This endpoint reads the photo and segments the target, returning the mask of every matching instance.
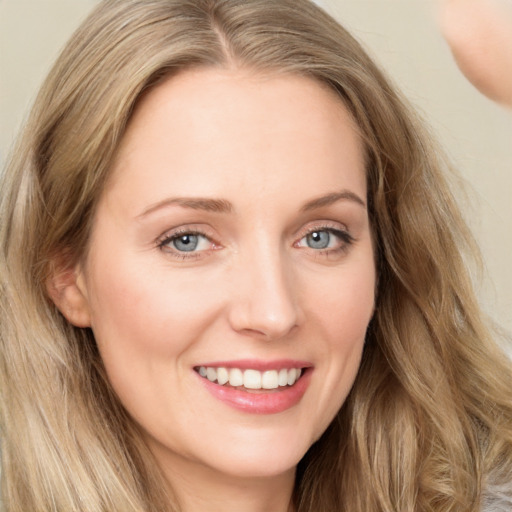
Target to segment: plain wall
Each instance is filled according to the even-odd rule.
[[[469,199],[463,200],[466,216],[481,247],[486,265],[486,273],[479,292],[485,311],[512,332],[512,273],[511,269],[512,237],[512,112],[503,110],[482,96],[469,85],[456,67],[450,53],[437,28],[434,0],[317,0],[320,4],[339,19],[359,39],[399,86],[432,127],[455,164],[468,182]],[[8,150],[34,98],[38,87],[61,48],[74,29],[97,2],[93,0],[0,0],[0,164],[4,164]]]

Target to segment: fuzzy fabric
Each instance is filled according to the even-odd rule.
[[[482,504],[482,512],[512,512],[512,481],[510,484],[504,485],[493,485],[489,486],[484,494]]]

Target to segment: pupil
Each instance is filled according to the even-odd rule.
[[[329,233],[325,231],[319,231],[317,232],[312,232],[308,237],[308,244],[311,248],[318,249],[324,249],[329,246],[330,237]]]
[[[185,234],[174,240],[173,245],[177,250],[182,251],[190,252],[195,250],[199,242],[198,235],[189,235]]]

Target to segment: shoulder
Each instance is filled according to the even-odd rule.
[[[512,512],[512,481],[508,484],[496,485],[489,485],[484,493],[482,503],[482,512]]]

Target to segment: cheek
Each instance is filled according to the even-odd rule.
[[[340,406],[351,388],[359,367],[366,336],[366,332],[373,313],[373,292],[368,290],[352,289],[348,287],[342,292],[338,291],[336,300],[326,299],[318,305],[322,312],[321,322],[324,327],[324,333],[326,357],[330,359],[331,363],[329,371],[330,384],[339,394]]]
[[[374,311],[375,272],[372,259],[368,259],[368,263],[363,262],[359,265],[354,265],[324,285],[324,293],[316,295],[313,301],[314,309],[310,310],[310,315],[314,320],[324,344],[318,347],[320,360],[329,361],[321,371],[323,391],[322,398],[319,402],[319,410],[323,410],[323,420],[317,433],[319,435],[327,426],[342,405],[351,389],[359,368],[367,330]]]
[[[90,297],[92,324],[93,331],[105,364],[140,364],[141,358],[153,364],[176,357],[188,347],[214,319],[219,305],[218,298],[212,289],[202,289],[196,282],[193,286],[189,279],[176,277],[176,274],[150,266],[149,270],[139,270],[142,266],[136,260],[122,262],[110,269],[101,265],[95,265],[94,284]]]
[[[322,288],[318,290],[312,302],[319,318],[319,322],[329,331],[328,337],[333,347],[341,350],[345,347],[349,349],[351,345],[364,339],[367,327],[373,314],[375,305],[375,296],[376,276],[373,257],[368,251],[365,257],[342,269],[339,273],[325,280]]]
[[[184,280],[175,274],[171,278],[166,274],[172,274],[152,266],[148,272],[137,270],[140,262],[118,262],[117,267],[105,273],[106,267],[96,267],[93,292],[90,299],[93,307],[92,327],[102,360],[111,385],[131,416],[141,425],[159,425],[161,421],[153,415],[173,401],[176,407],[190,408],[190,404],[181,402],[179,398],[184,392],[181,387],[190,371],[190,350],[204,335],[218,316],[218,299],[212,290],[202,290],[200,286],[190,286],[190,277]]]

